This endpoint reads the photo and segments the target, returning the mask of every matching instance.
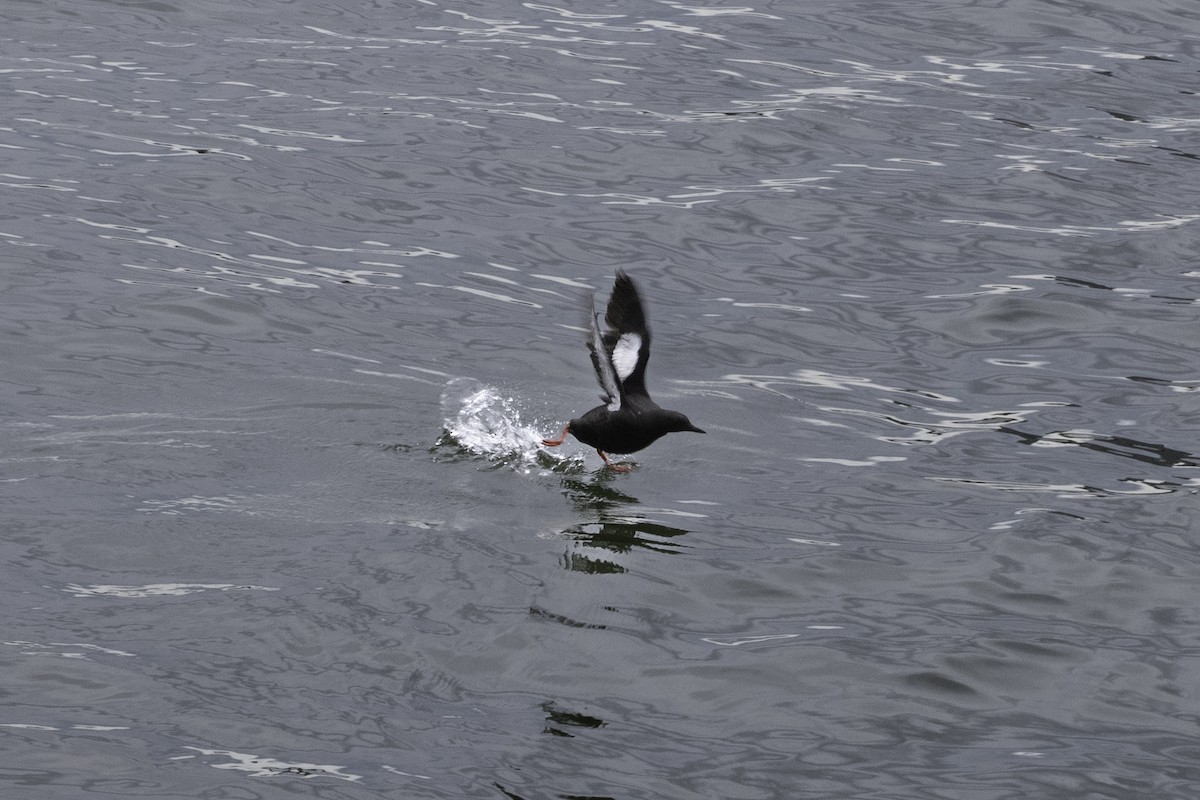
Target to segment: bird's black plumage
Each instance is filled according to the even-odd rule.
[[[602,331],[591,299],[589,348],[594,369],[603,392],[601,398],[605,403],[568,422],[558,439],[542,440],[548,446],[556,446],[562,443],[568,433],[596,449],[607,464],[606,453],[631,453],[643,449],[667,433],[688,431],[704,433],[682,413],[661,408],[651,399],[645,387],[645,373],[650,353],[651,337],[640,296],[634,282],[622,271],[618,271],[604,318],[607,330]]]

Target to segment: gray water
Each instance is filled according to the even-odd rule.
[[[387,3],[68,0],[0,8],[0,252],[3,530],[0,547],[0,798],[585,798],[1178,799],[1200,797],[1200,551],[1196,548],[1200,185],[1200,7],[1171,1],[815,2]],[[617,475],[578,442],[548,452],[536,443],[597,402],[581,326],[586,297],[606,294],[619,267],[640,281],[655,336],[650,392],[709,432],[667,436]]]

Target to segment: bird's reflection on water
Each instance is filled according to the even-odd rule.
[[[579,512],[607,513],[618,507],[639,505],[639,499],[622,491],[614,486],[614,480],[625,477],[608,469],[599,469],[587,475],[565,474],[561,476],[561,489]]]
[[[551,735],[569,738],[573,738],[575,734],[568,731],[569,728],[598,729],[608,725],[606,721],[593,715],[568,710],[548,700],[540,706],[546,717],[547,724],[543,732]]]
[[[686,546],[678,539],[690,531],[649,520],[639,515],[631,507],[641,504],[638,499],[614,487],[614,479],[621,477],[606,469],[601,469],[589,476],[567,475],[561,478],[562,490],[579,512],[592,520],[570,526],[561,533],[571,541],[564,555],[564,565],[567,569],[592,574],[625,572],[625,567],[607,555],[625,554],[639,548],[661,553],[676,553]]]

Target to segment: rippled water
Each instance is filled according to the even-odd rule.
[[[1200,11],[1176,2],[978,2],[548,3],[68,2],[0,8],[0,148],[4,535],[0,537],[0,796],[204,798],[1194,798],[1200,790],[1197,498],[1198,90]],[[640,280],[655,334],[650,391],[710,433],[665,438],[616,475],[580,444],[544,452],[536,442],[597,402],[582,331],[585,297],[606,292],[618,267]]]

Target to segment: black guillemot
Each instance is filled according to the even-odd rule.
[[[601,332],[593,296],[590,317],[590,336],[588,345],[604,403],[578,418],[570,420],[557,439],[543,439],[545,446],[560,446],[569,434],[595,448],[606,465],[617,471],[629,471],[629,465],[610,463],[606,453],[627,454],[641,450],[668,433],[687,431],[705,434],[682,413],[661,408],[650,397],[645,386],[645,372],[650,352],[651,338],[641,300],[635,284],[624,271],[618,271],[604,318],[608,330]]]

